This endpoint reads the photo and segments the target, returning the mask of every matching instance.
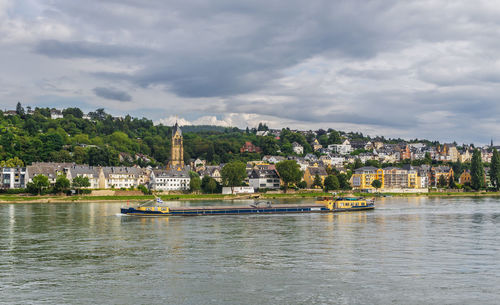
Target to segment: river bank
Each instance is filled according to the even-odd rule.
[[[91,196],[87,195],[71,196],[66,196],[48,195],[44,196],[12,195],[2,194],[0,197],[0,203],[49,203],[86,202],[115,202],[119,201],[128,202],[141,202],[155,199],[154,195],[130,195],[108,196]],[[233,195],[213,194],[182,194],[158,195],[163,201],[176,200],[227,200],[250,199],[283,199],[306,198],[313,198],[321,196],[331,196],[331,193],[317,192],[297,192],[295,193],[262,193]],[[419,193],[379,193],[375,194],[371,193],[350,193],[340,193],[336,195],[372,197],[491,197],[500,196],[500,192],[441,192]]]

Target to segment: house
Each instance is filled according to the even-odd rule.
[[[7,189],[26,188],[27,180],[27,167],[5,167],[0,169],[0,189]]]
[[[275,164],[276,163],[286,160],[286,158],[282,156],[275,156],[267,155],[262,158],[262,161]]]
[[[329,149],[334,153],[340,154],[343,155],[350,154],[348,153],[352,152],[352,148],[350,144],[349,140],[346,139],[342,144],[334,144],[328,145],[328,149]]]
[[[472,153],[470,149],[466,148],[460,155],[459,153],[459,160],[461,163],[470,162],[471,162],[472,158]]]
[[[303,146],[302,146],[298,143],[297,142],[293,142],[292,144],[292,148],[294,152],[295,153],[299,155],[302,155],[304,152]]]
[[[280,178],[276,170],[272,169],[253,169],[249,176],[249,185],[255,189],[280,189]]]
[[[316,151],[322,148],[322,146],[317,139],[316,140],[315,138],[311,144],[312,147],[314,151]]]
[[[444,176],[447,186],[449,183],[451,178],[452,180],[454,175],[452,167],[446,166],[438,166],[436,167],[432,167],[430,173],[430,185],[437,187],[441,176]]]
[[[99,181],[101,169],[100,167],[85,165],[77,165],[75,164],[69,168],[67,172],[66,177],[71,181],[76,177],[87,177],[89,180],[90,185],[88,188],[94,189],[98,189],[99,187]]]
[[[351,139],[350,144],[353,150],[364,149],[365,149],[367,142],[366,142],[362,140],[352,140]]]
[[[139,182],[142,171],[140,168],[130,167],[101,167],[99,173],[99,189],[118,188],[125,188],[136,187],[140,184]]]
[[[198,159],[192,161],[191,164],[191,165],[195,171],[203,170],[205,168],[206,164],[206,160],[203,160],[199,158],[196,158]]]
[[[63,115],[61,110],[55,109],[54,108],[50,110],[51,119],[58,119],[63,118]]]
[[[323,185],[325,179],[328,175],[324,167],[314,167],[310,166],[308,167],[307,167],[304,173],[304,177],[303,178],[306,183],[308,188],[311,188],[314,183],[314,180],[317,174],[320,178]]]
[[[462,174],[460,175],[459,179],[459,183],[463,185],[466,184],[470,184],[471,182],[471,175],[469,170],[464,170]]]
[[[176,168],[178,169],[160,170],[155,170],[151,171],[150,178],[150,189],[156,191],[182,191],[190,189],[190,179],[189,172],[185,169]]]
[[[27,166],[28,182],[32,182],[34,177],[41,174],[48,178],[50,184],[54,184],[56,182],[57,176],[62,174],[66,174],[70,167],[73,166],[73,163],[67,163],[45,162],[34,162],[31,166]]]
[[[17,115],[17,111],[15,110],[5,110],[3,113],[4,116],[10,116]]]
[[[269,135],[269,131],[257,131],[256,134],[258,136],[265,136]]]
[[[253,153],[259,153],[261,152],[261,148],[251,143],[252,142],[247,141],[240,149],[240,153],[248,152]]]
[[[221,167],[219,166],[206,166],[204,169],[199,171],[198,173],[202,179],[204,176],[208,176],[212,178],[216,181],[220,183],[222,182],[221,173]]]
[[[132,162],[133,160],[130,154],[124,152],[120,152],[118,156],[120,162]]]
[[[315,155],[311,153],[309,153],[303,158],[307,161],[313,162],[318,161],[318,157]]]
[[[375,167],[368,166],[366,167],[362,167],[355,170],[351,178],[351,184],[354,189],[362,190],[365,189],[374,189],[371,183],[375,180],[379,180],[381,183],[381,188],[384,188],[384,173],[382,169],[378,169]]]
[[[399,147],[400,157],[401,160],[407,160],[411,159],[411,151],[409,145],[406,145]]]
[[[457,148],[455,144],[447,143],[446,143],[442,146],[438,145],[436,149],[439,156],[439,160],[446,161],[457,162],[459,154]]]

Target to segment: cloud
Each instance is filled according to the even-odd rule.
[[[95,94],[95,95],[106,99],[119,101],[122,102],[128,102],[132,100],[132,97],[127,93],[123,91],[113,88],[97,87],[92,90]]]
[[[133,48],[125,46],[114,45],[90,42],[86,41],[70,41],[66,42],[54,40],[42,40],[37,43],[35,47],[35,52],[51,57],[58,58],[111,58],[123,56],[141,56],[145,52],[139,48]]]
[[[245,3],[230,1],[190,1],[90,0],[85,2],[58,0],[48,1],[32,0],[28,2],[0,0],[0,63],[5,76],[1,78],[0,102],[13,103],[19,99],[35,103],[43,96],[58,96],[62,99],[84,98],[88,105],[104,106],[112,112],[128,111],[135,116],[147,115],[156,121],[178,114],[190,123],[199,122],[245,127],[264,119],[271,126],[311,129],[329,127],[397,137],[424,137],[487,142],[492,134],[500,131],[500,109],[496,100],[499,95],[500,10],[494,2],[457,0],[451,4],[441,1],[395,0],[373,1],[288,1],[286,6],[278,0],[257,0]],[[134,100],[129,93],[115,88],[127,88],[134,93]],[[90,96],[84,96],[84,92],[95,92]],[[488,122],[475,125],[468,122]]]

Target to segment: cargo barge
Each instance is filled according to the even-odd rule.
[[[198,216],[221,215],[238,215],[261,214],[275,214],[298,213],[329,213],[370,210],[375,208],[374,200],[368,200],[364,198],[344,197],[320,197],[315,203],[295,204],[273,204],[270,202],[257,202],[254,204],[243,206],[207,206],[185,207],[171,207],[159,205],[149,206],[148,203],[137,207],[121,207],[121,214],[135,216]],[[163,204],[160,199],[155,202]]]

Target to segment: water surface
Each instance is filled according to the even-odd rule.
[[[146,218],[117,215],[121,203],[5,204],[0,204],[0,295],[2,304],[346,304],[498,304],[500,299],[500,239],[499,234],[500,200],[496,198],[386,198],[378,201],[376,211],[334,214],[265,215]],[[178,204],[206,204],[202,202],[183,202]],[[229,202],[209,202],[218,205]]]

